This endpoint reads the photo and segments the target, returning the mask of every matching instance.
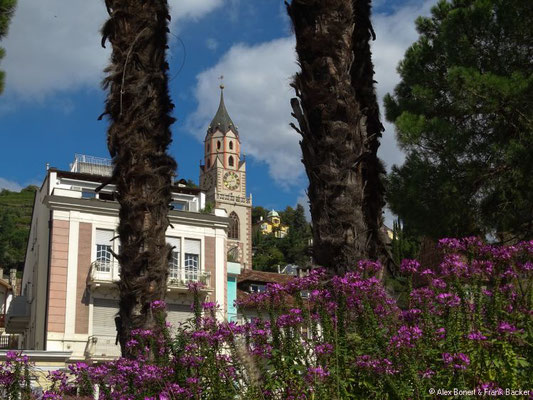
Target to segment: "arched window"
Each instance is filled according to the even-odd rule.
[[[234,160],[232,156],[229,156],[228,161],[228,165],[231,167],[235,166],[234,165]]]
[[[229,149],[232,150],[233,150],[233,143],[231,140],[229,143]]]
[[[235,212],[231,212],[229,216],[230,221],[229,225],[228,236],[229,239],[239,239],[239,219],[236,213]]]
[[[207,143],[207,151],[209,154],[210,150],[210,145],[211,144]]]
[[[217,142],[217,150],[220,150],[221,146],[221,142],[219,139]]]

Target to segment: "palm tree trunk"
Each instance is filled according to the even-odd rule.
[[[315,262],[339,275],[353,268],[358,260],[365,258],[387,258],[380,230],[383,201],[383,188],[379,179],[383,168],[376,155],[382,129],[373,84],[373,70],[369,45],[371,27],[369,2],[357,0],[294,0],[286,6],[292,20],[296,38],[296,50],[301,70],[295,77],[293,84],[297,97],[291,100],[293,115],[299,123],[299,128],[291,124],[302,136],[301,145],[304,164],[309,181],[308,191],[313,225],[313,255]]]
[[[107,75],[104,81],[104,87],[109,89],[105,110],[111,121],[108,133],[108,148],[114,164],[113,181],[116,185],[120,207],[118,232],[121,246],[118,257],[121,267],[119,290],[119,339],[123,356],[131,356],[125,345],[133,328],[157,329],[150,307],[151,301],[165,299],[168,264],[171,247],[166,244],[165,233],[169,224],[168,213],[172,190],[172,180],[177,164],[167,152],[171,139],[170,125],[175,121],[170,115],[173,105],[169,97],[166,54],[169,13],[167,0],[105,0],[110,17],[102,29],[102,46],[108,39],[112,46],[111,65],[106,69]]]

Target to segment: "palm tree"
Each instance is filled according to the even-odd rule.
[[[168,272],[168,261],[171,249],[165,239],[165,233],[169,224],[168,213],[172,190],[172,180],[177,164],[167,152],[171,139],[170,125],[175,121],[170,115],[173,105],[169,97],[166,55],[169,12],[167,0],[105,0],[110,17],[102,29],[102,46],[108,40],[112,46],[111,64],[106,68],[107,75],[103,84],[108,90],[105,112],[112,122],[108,130],[108,147],[114,166],[112,181],[116,184],[117,198],[120,204],[120,220],[118,230],[121,248],[118,257],[121,267],[119,286],[119,339],[123,356],[130,356],[125,345],[133,328],[158,329],[150,308],[151,301],[164,299]]]
[[[293,0],[287,7],[296,34],[296,50],[301,70],[295,77],[293,84],[297,97],[291,100],[293,115],[298,120],[299,128],[291,124],[302,136],[301,145],[304,164],[309,181],[308,193],[313,224],[313,255],[315,262],[335,273],[340,274],[352,268],[359,259],[367,258],[389,260],[380,228],[382,224],[383,188],[380,179],[384,169],[377,155],[382,128],[373,82],[373,70],[369,41],[374,34],[370,21],[370,0]]]
[[[15,11],[17,0],[0,0],[0,42],[7,33],[10,21]],[[4,82],[5,72],[0,70],[0,95],[3,91],[4,87]],[[0,62],[5,54],[5,50],[0,46]]]

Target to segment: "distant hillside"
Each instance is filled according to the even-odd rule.
[[[29,186],[19,192],[13,192],[5,189],[0,192],[0,267],[6,271],[12,268],[22,269],[24,261],[27,242],[30,229],[32,210],[35,192],[38,188],[34,186]]]

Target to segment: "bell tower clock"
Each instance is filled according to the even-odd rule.
[[[219,107],[213,119],[208,127],[204,143],[204,158],[203,163],[200,167],[200,188],[206,191],[206,201],[212,204],[217,208],[222,208],[226,210],[230,220],[227,245],[228,261],[240,262],[245,269],[251,269],[252,265],[251,209],[252,205],[252,197],[246,195],[246,163],[244,157],[241,157],[241,144],[238,130],[229,116],[224,103],[224,86],[220,85],[221,90]]]

